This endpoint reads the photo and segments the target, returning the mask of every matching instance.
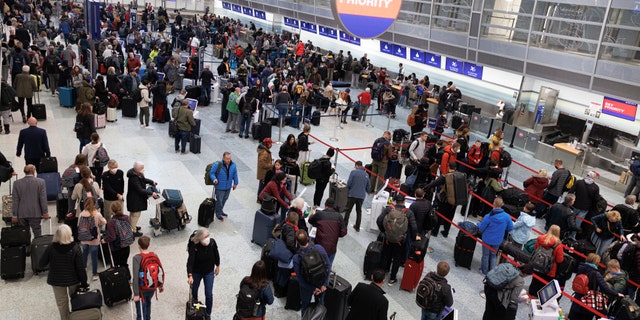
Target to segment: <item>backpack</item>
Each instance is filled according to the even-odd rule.
[[[329,58],[327,61],[327,67],[330,68],[335,68],[335,60],[333,58]]]
[[[61,180],[62,182],[62,187],[65,188],[72,188],[80,181],[81,177],[79,173],[79,171],[80,170],[76,171],[76,167],[70,166],[63,172]]]
[[[99,163],[100,166],[103,167],[107,166],[108,162],[109,162],[110,158],[107,151],[103,146],[102,143],[101,143],[99,148],[96,151],[94,158],[94,163]]]
[[[116,240],[112,243],[115,248],[124,248],[130,246],[134,241],[134,236],[131,227],[129,223],[123,220],[117,219],[111,219],[115,221],[115,226]]]
[[[1,87],[1,99],[0,101],[3,106],[12,106],[15,102],[16,93],[15,91],[10,85],[3,83]]]
[[[80,210],[84,210],[84,205],[85,201],[88,197],[94,197],[96,200],[96,209],[98,209],[99,208],[98,197],[96,192],[94,188],[92,186],[91,189],[91,195],[89,196],[87,194],[88,192],[83,189],[82,192],[81,202],[79,204]]]
[[[565,181],[565,182],[562,189],[563,191],[567,191],[574,187],[576,180],[575,176],[572,175],[570,171],[569,170],[569,175]]]
[[[146,254],[140,254],[142,258],[140,265],[139,278],[140,290],[154,290],[163,287],[165,274],[161,263],[159,259],[155,253],[151,252]]]
[[[485,283],[492,287],[492,288],[500,290],[504,288],[515,279],[520,275],[520,271],[511,263],[501,263],[492,269],[488,272],[485,279]]]
[[[416,296],[416,304],[424,309],[429,308],[433,306],[437,303],[440,298],[442,289],[441,285],[434,280],[427,274],[419,283],[417,287]]]
[[[626,242],[620,249],[617,254],[617,257],[620,263],[621,269],[626,271],[631,272],[635,266],[635,257],[637,248],[635,244],[631,242]]]
[[[308,168],[307,176],[312,179],[317,179],[321,178],[322,174],[322,164],[320,160],[321,159],[316,159],[311,162],[311,163]]]
[[[383,220],[383,226],[384,224],[386,238],[389,243],[401,243],[406,239],[406,235],[408,230],[408,219],[406,215],[407,208],[400,210],[392,206],[390,212],[386,214]]]
[[[409,115],[407,119],[407,124],[412,127],[416,125],[416,115],[413,113]]]
[[[381,137],[376,139],[372,147],[371,153],[371,157],[373,160],[377,160],[379,161],[383,159],[384,157],[385,146],[386,146],[388,142],[385,137]]]
[[[353,68],[353,72],[356,74],[360,74],[362,70],[362,65],[359,63],[357,63]]]
[[[138,89],[133,92],[132,97],[133,100],[138,103],[142,101],[143,97],[142,96],[141,91],[142,90]]]
[[[251,112],[253,104],[255,100],[255,98],[249,98],[249,100],[247,100],[246,95],[243,100],[244,102],[240,110],[241,110],[243,116],[251,116],[252,112]]]
[[[536,248],[531,256],[530,263],[534,271],[539,273],[546,274],[551,270],[555,261],[554,258],[553,253],[558,244],[559,243],[555,243],[551,248],[546,248],[541,245]]]
[[[302,254],[300,259],[302,272],[302,276],[305,281],[317,287],[319,287],[323,284],[326,279],[328,275],[327,267],[327,263],[321,253],[316,248],[310,248],[312,249]]]
[[[211,163],[207,165],[205,169],[205,173],[204,177],[205,185],[214,185],[213,180],[211,180],[210,174],[211,168],[212,170],[213,163]],[[216,172],[216,177],[219,173],[221,168],[221,163],[222,162],[218,161],[218,166]]]
[[[589,277],[585,274],[579,274],[574,277],[574,279],[572,283],[572,289],[575,293],[579,294],[584,295],[589,291]]]
[[[78,221],[78,234],[77,236],[79,241],[90,241],[96,239],[98,235],[98,230],[93,217],[85,217],[81,216]]]
[[[13,62],[12,67],[12,72],[22,72],[22,68],[25,64],[24,57],[20,54],[16,54],[12,55]]]
[[[254,289],[249,285],[243,282],[237,295],[236,306],[236,315],[241,318],[249,318],[253,317],[257,314],[260,303],[259,294],[261,293],[256,289]]]
[[[505,168],[510,166],[512,162],[512,158],[509,152],[503,150],[500,152],[500,156],[499,163],[500,167]]]

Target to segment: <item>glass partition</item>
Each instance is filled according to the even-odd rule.
[[[624,62],[632,62],[636,63],[640,62],[640,10],[633,10],[615,9],[611,8],[606,23],[605,31],[603,35],[602,44],[599,58],[605,60],[612,60]]]
[[[400,21],[408,22],[413,24],[428,25],[430,24],[431,6],[431,1],[409,0],[404,0],[401,6],[398,16],[397,20]]]
[[[489,38],[497,40],[512,42],[512,41],[526,43],[533,9],[533,1],[507,0],[487,0],[485,3],[483,18],[481,25],[481,37]]]
[[[468,32],[469,28],[469,22],[471,19],[471,0],[434,0],[432,14],[433,24],[433,28],[446,29],[447,31]]]

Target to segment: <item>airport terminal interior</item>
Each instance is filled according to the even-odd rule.
[[[637,85],[640,30],[638,1],[595,1],[595,5],[581,5],[574,1],[483,1],[431,1],[405,1],[395,25],[378,40],[364,40],[357,46],[297,29],[302,41],[311,41],[322,49],[351,51],[357,59],[367,52],[372,63],[396,72],[400,61],[420,78],[429,74],[432,85],[453,81],[463,93],[463,101],[478,107],[480,112],[467,117],[472,130],[470,141],[486,141],[497,127],[504,127],[506,148],[516,161],[508,170],[508,181],[518,187],[536,171],[544,168],[552,174],[554,158],[563,159],[573,174],[581,178],[592,169],[601,174],[596,181],[604,198],[612,205],[623,203],[623,193],[629,180],[622,173],[628,169],[628,160],[638,149],[638,123],[635,110],[640,91]],[[229,215],[224,222],[214,221],[209,229],[221,252],[220,274],[215,278],[212,320],[233,318],[240,280],[250,273],[252,264],[260,258],[261,247],[251,242],[254,215],[259,206],[256,202],[257,140],[239,138],[237,134],[225,133],[225,124],[220,120],[221,100],[214,98],[210,106],[198,107],[197,118],[201,119],[202,153],[175,154],[167,123],[151,123],[151,131],[140,127],[137,118],[126,118],[118,111],[118,120],[97,131],[110,155],[125,173],[138,160],[145,164],[144,176],[158,182],[158,189],[180,189],[193,220],[185,230],[166,232],[151,239],[150,250],[158,254],[166,270],[165,290],[152,303],[152,319],[178,319],[183,317],[188,294],[186,265],[188,237],[196,228],[198,206],[213,190],[202,181],[205,167],[229,151],[238,169],[240,182],[229,198],[224,211]],[[375,113],[365,122],[348,121],[342,125],[337,117],[322,117],[320,125],[311,127],[311,158],[319,158],[329,147],[355,150],[343,152],[352,159],[370,163],[370,146],[385,130],[408,129],[406,122],[410,109],[397,107],[395,119]],[[484,276],[478,272],[482,250],[478,243],[471,269],[455,267],[453,256],[454,241],[457,231],[453,230],[447,238],[440,235],[429,240],[433,252],[426,254],[423,274],[434,270],[439,260],[451,264],[451,271],[447,278],[453,289],[454,306],[460,319],[481,319],[485,301],[480,293]],[[46,282],[46,274],[33,275],[28,261],[25,279],[5,281],[0,285],[0,319],[57,319],[53,290]],[[269,30],[293,32],[284,23],[283,16],[339,28],[326,12],[329,1],[299,1],[299,11],[284,8],[294,2],[269,0],[262,3],[242,1],[230,3],[267,11],[272,20],[267,21],[223,8],[223,2],[211,2],[212,13],[252,22]],[[40,102],[47,106],[47,119],[38,122],[38,126],[47,130],[52,155],[57,157],[60,171],[70,165],[79,149],[74,131],[75,109],[61,107],[58,97],[45,90],[39,93]],[[349,281],[353,287],[364,280],[362,267],[366,246],[379,235],[366,227],[373,218],[367,209],[363,214],[361,231],[352,229],[355,213],[351,217],[347,235],[339,240],[333,271]],[[415,302],[415,292],[401,291],[398,284],[384,287],[389,303],[388,316],[395,314],[397,320],[420,319],[420,309]],[[382,52],[379,42],[387,42],[404,47],[408,54],[414,48],[442,56],[442,68],[437,68]],[[26,127],[15,112],[10,134],[0,134],[0,149],[22,178],[23,158],[15,156],[19,131]],[[451,57],[484,66],[484,75],[476,77],[446,70],[447,52]],[[267,319],[300,319],[300,313],[284,309],[285,299],[276,298],[274,304],[267,307]],[[131,303],[121,303],[111,307],[102,307],[103,319],[129,319],[132,315]],[[516,106],[516,117],[511,125],[496,119],[497,100],[508,100]],[[290,134],[299,135],[300,128],[273,126],[272,131],[274,158],[282,141]],[[340,153],[334,158],[338,180],[346,180],[355,163]],[[139,223],[145,235],[153,235],[148,220],[155,217],[155,209],[151,208],[143,213]],[[298,195],[311,204],[315,185],[298,185]],[[214,70],[221,61],[213,57],[213,45],[208,45],[204,62]],[[529,319],[529,304],[520,303],[516,320]],[[58,227],[58,220],[43,221],[43,235]],[[532,28],[541,24],[558,31],[554,36]],[[625,109],[617,113],[604,108],[608,102]],[[559,306],[568,313],[570,300],[563,296]],[[351,98],[363,91],[363,86],[351,87]],[[1,183],[0,194],[9,194],[9,183]],[[368,195],[363,208],[370,209],[373,195]],[[457,212],[454,221],[465,221],[464,212]],[[544,231],[544,220],[538,219],[535,229]],[[588,38],[601,30],[607,30],[606,36]],[[49,213],[55,216],[55,202],[49,202]],[[412,23],[417,26],[413,34],[405,32]],[[449,36],[452,40],[448,45],[437,39]],[[630,109],[634,112],[631,120],[623,114]],[[100,288],[100,281],[93,281],[90,288]],[[303,11],[308,7],[316,9],[312,15]],[[431,37],[417,41],[427,31]],[[449,128],[443,134],[453,136],[453,130]],[[434,115],[436,106],[431,104],[429,112]],[[571,70],[556,78],[564,68]],[[132,245],[131,256],[139,251]],[[579,37],[574,28],[583,28]],[[539,64],[544,56],[548,65]],[[469,43],[462,50],[459,43]],[[99,271],[105,270],[100,261]]]

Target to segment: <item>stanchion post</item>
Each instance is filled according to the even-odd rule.
[[[389,131],[390,129],[390,125],[391,115],[389,112],[387,115],[388,118],[387,129],[385,130]]]
[[[282,129],[283,125],[284,117],[278,113],[279,121],[279,125],[278,142],[277,140],[276,144],[281,144],[283,143],[281,137],[282,139]]]
[[[369,117],[369,119],[370,119],[368,124],[364,125],[367,127],[374,127],[372,123],[373,115],[372,113]],[[370,108],[367,108],[367,112],[368,110]],[[365,114],[366,116],[366,111]]]
[[[464,221],[467,221],[470,208],[471,201],[473,196],[471,195],[473,194],[469,193],[468,200],[464,216]]]
[[[340,153],[340,149],[339,148],[335,148],[335,154],[334,163],[334,167],[337,168],[337,165],[338,157]]]
[[[339,126],[338,121],[339,117],[340,116],[336,115],[336,126],[335,126],[333,131],[334,131],[333,137],[330,138],[331,141],[338,141],[339,139],[337,137],[337,129]]]

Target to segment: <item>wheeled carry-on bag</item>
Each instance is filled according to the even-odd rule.
[[[112,307],[114,303],[122,301],[129,301],[132,297],[132,290],[130,284],[129,285],[130,274],[127,266],[114,266],[113,262],[113,258],[110,247],[107,244],[107,250],[109,253],[109,257],[111,261],[111,268],[99,273],[99,277],[103,294],[105,306]],[[105,254],[104,250],[101,245],[100,247],[103,262],[106,267]]]
[[[189,291],[189,298],[187,302],[186,301],[185,318],[187,320],[207,320],[210,318],[206,311],[206,305],[199,301],[196,301],[193,299],[191,285]]]
[[[383,243],[382,241],[372,241],[367,247],[366,252],[364,258],[363,268],[365,280],[371,280],[371,275],[375,270],[380,268],[382,259]]]
[[[58,88],[59,94],[59,101],[61,106],[70,108],[75,106],[74,88],[72,87],[60,87]]]
[[[289,310],[300,311],[301,307],[300,286],[299,281],[294,272],[292,274],[288,282],[287,289],[287,294],[286,298],[285,309]]]
[[[12,212],[12,179],[9,179],[9,194],[7,195],[2,195],[2,219],[5,223],[9,224],[11,222],[13,213]],[[17,180],[17,175],[16,178]]]
[[[31,265],[32,271],[36,274],[49,270],[49,264],[41,267],[41,262],[44,257],[47,247],[51,246],[53,238],[52,232],[53,234],[51,219],[47,219],[49,220],[49,229],[51,234],[47,235],[43,235],[36,237],[31,241],[30,250]]]
[[[272,237],[272,231],[275,225],[280,222],[280,214],[267,215],[258,210],[255,214],[253,227],[252,238],[251,242],[261,246],[265,244],[267,239]]]
[[[114,122],[117,121],[117,108],[113,108],[109,107],[107,109],[106,117],[106,121],[110,122]]]
[[[424,261],[417,262],[410,259],[406,259],[400,289],[411,292],[416,288],[421,279],[421,277],[424,267]]]
[[[133,117],[133,118],[137,117],[137,103],[130,97],[123,97],[120,102],[122,107],[122,116],[125,117]]]
[[[456,240],[454,248],[454,255],[455,265],[471,269],[471,266],[476,245],[476,241],[472,238],[463,232],[459,230]],[[477,233],[477,226],[471,222],[465,222],[459,223],[459,226],[469,232],[475,236]]]
[[[324,299],[324,304],[327,310],[326,319],[344,320],[349,312],[348,297],[351,293],[352,287],[348,281],[334,273],[333,272],[330,276]]]
[[[191,136],[190,134],[189,148],[190,152],[196,154],[202,153],[201,152],[201,143],[202,141],[201,136],[200,136],[196,134],[192,134]]]
[[[301,178],[300,183],[304,185],[310,185],[314,183],[315,181],[315,179],[310,178],[308,175],[309,168],[311,164],[311,162],[304,162],[301,167]]]
[[[41,103],[40,102],[39,96],[39,92],[36,92],[35,95],[34,104],[33,102],[31,110],[32,112],[32,116],[38,120],[46,120],[47,118],[46,109],[46,105]]]
[[[349,190],[346,184],[341,182],[337,178],[336,174],[336,179],[330,183],[330,189],[329,198],[332,198],[334,201],[334,209],[338,212],[342,213],[346,211],[346,207],[348,198],[348,194]]]
[[[174,229],[178,229],[182,226],[179,222],[178,216],[175,208],[167,206],[163,204],[157,204],[157,217],[159,215],[160,223],[163,229],[170,231]]]
[[[208,228],[210,224],[214,221],[215,213],[215,208],[216,200],[213,198],[207,198],[199,205],[198,216],[198,225]]]
[[[184,201],[180,190],[176,189],[164,189],[162,192],[162,196],[165,200],[163,204],[166,206],[176,207],[174,208],[180,207],[183,203]]]
[[[106,114],[94,114],[94,125],[96,129],[106,128]]]
[[[11,247],[2,247],[0,254],[0,277],[4,280],[13,279],[24,278],[25,271],[26,265],[26,245]]]
[[[0,231],[0,244],[3,248],[12,247],[26,246],[30,245],[31,241],[31,234],[29,229],[27,226],[17,225],[13,225],[11,226],[2,228]]]
[[[46,188],[47,201],[52,201],[56,200],[58,195],[61,191],[61,178],[59,172],[50,172],[48,173],[37,173],[37,177],[45,180],[45,190]]]

